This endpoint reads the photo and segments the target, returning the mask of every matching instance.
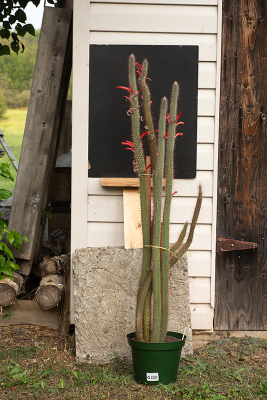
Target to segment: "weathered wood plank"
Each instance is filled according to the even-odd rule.
[[[161,4],[166,5],[171,4],[175,4],[180,5],[178,4],[186,5],[184,4],[191,5],[216,5],[218,4],[218,0],[164,0],[135,0],[135,3],[154,4]],[[91,0],[91,3],[112,3],[115,1],[113,0]],[[123,3],[127,4],[132,2],[132,0],[116,0],[116,3]]]
[[[92,3],[91,5],[90,22],[91,30],[96,31],[152,32],[176,32],[199,33],[207,33],[211,34],[217,32],[217,6],[196,6],[172,5],[164,6],[160,5],[136,4],[118,4],[114,3],[110,4]]]
[[[58,144],[60,123],[65,105],[67,91],[66,84],[69,80],[71,66],[69,61],[71,54],[71,11],[55,8],[45,7],[43,20],[35,68],[30,100],[20,160],[20,165],[18,173],[9,225],[9,229],[15,229],[29,238],[29,243],[23,243],[20,251],[14,251],[15,256],[22,259],[32,260],[36,243],[39,239],[41,214],[47,201],[51,177],[55,162],[56,149]]]
[[[267,187],[266,183],[267,167],[266,139],[267,135],[266,113],[267,95],[267,15],[266,0],[236,0],[223,2],[222,62],[221,83],[219,155],[219,168],[217,236],[239,240],[257,242],[259,247],[256,251],[250,250],[226,252],[217,256],[216,270],[215,329],[242,330],[267,330],[267,307],[266,303],[267,283],[266,275],[267,271],[266,235],[267,229],[266,209],[267,205]]]

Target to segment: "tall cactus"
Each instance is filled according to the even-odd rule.
[[[118,87],[128,91],[127,99],[130,105],[129,112],[131,116],[132,130],[132,142],[128,141],[122,142],[127,148],[135,153],[135,168],[138,173],[140,184],[140,196],[143,242],[143,254],[142,269],[137,302],[136,319],[136,337],[137,341],[154,342],[163,342],[166,336],[168,321],[169,287],[169,275],[170,269],[187,250],[192,242],[194,232],[201,206],[202,198],[202,189],[200,185],[196,206],[188,235],[185,241],[188,223],[186,222],[176,243],[170,248],[169,238],[170,211],[172,195],[173,169],[173,157],[176,135],[176,126],[180,124],[178,120],[181,114],[177,115],[177,107],[179,92],[179,84],[174,81],[170,102],[169,113],[167,113],[168,103],[166,97],[162,99],[159,118],[158,134],[156,135],[151,109],[150,93],[147,80],[148,63],[145,59],[141,65],[135,61],[135,57],[132,53],[129,58],[129,87]],[[153,192],[153,214],[151,219],[147,198],[146,177],[148,168],[145,163],[145,157],[142,145],[142,137],[148,134],[152,164]],[[146,131],[140,135],[140,108],[144,117]],[[163,220],[162,219],[162,201],[164,197]],[[165,175],[166,187],[164,191],[163,179]]]

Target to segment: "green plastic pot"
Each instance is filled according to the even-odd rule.
[[[139,342],[135,340],[135,331],[127,335],[128,342],[131,347],[134,372],[134,377],[137,382],[144,384],[156,385],[160,383],[166,385],[177,380],[181,351],[185,343],[186,335],[182,340],[174,342],[158,343]],[[175,337],[181,340],[183,335],[180,333],[168,331],[166,335]]]

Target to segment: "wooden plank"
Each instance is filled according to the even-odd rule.
[[[123,200],[124,222],[124,245],[125,249],[136,248],[143,248],[142,229],[141,219],[140,198],[139,189],[135,189],[123,188]]]
[[[199,330],[212,330],[213,328],[213,309],[207,304],[190,304],[191,314],[192,329]]]
[[[101,178],[101,186],[120,187],[130,187],[135,188],[139,187],[139,178]]]
[[[207,171],[197,171],[197,175],[195,179],[189,180],[185,179],[175,179],[173,182],[173,191],[178,191],[177,196],[191,197],[191,196],[195,197],[198,190],[199,183],[201,183],[203,187],[203,197],[212,197],[213,183],[213,174],[211,170]],[[104,195],[118,196],[122,196],[122,187],[106,187],[101,186],[101,178],[88,178],[88,189],[87,187],[88,194],[93,195],[106,196]]]
[[[65,82],[69,80],[70,70],[71,48],[70,43],[71,11],[55,8],[45,7],[43,21],[39,43],[29,106],[20,160],[20,165],[17,177],[14,196],[9,225],[10,230],[15,229],[29,238],[29,243],[23,243],[21,250],[12,251],[16,257],[28,260],[32,260],[41,229],[40,224],[41,215],[48,197],[50,181],[55,162],[55,157],[59,134],[60,122],[67,93]]]
[[[267,221],[266,217],[267,201],[267,187],[266,183],[267,169],[266,149],[267,145],[267,122],[266,115],[267,93],[266,87],[267,75],[267,52],[266,29],[267,9],[265,0],[246,1],[236,0],[232,2],[223,2],[222,57],[220,111],[220,127],[219,146],[217,236],[258,243],[258,249],[219,253],[216,259],[216,289],[214,329],[238,330],[267,330],[267,304],[266,300],[267,286],[267,262],[266,241]]]
[[[211,251],[192,251],[190,249],[187,253],[188,265],[188,273],[190,277],[210,277],[211,275]]]
[[[48,328],[58,330],[59,326],[59,311],[57,307],[53,309],[44,311],[38,305],[35,299],[31,300],[16,300],[16,302],[10,306],[3,308],[2,313],[3,316],[9,313],[9,309],[11,308],[11,318],[4,319],[0,318],[0,326],[28,325],[39,326]]]
[[[90,22],[91,30],[96,31],[150,32],[159,32],[206,33],[211,34],[217,32],[217,6],[198,6],[170,5],[166,6],[159,5],[137,4],[119,4],[113,3],[111,4],[91,3]]]
[[[216,35],[210,34],[207,35],[203,34],[161,33],[153,32],[155,33],[135,32],[108,32],[92,31],[90,34],[90,44],[135,44],[140,45],[144,44],[159,45],[199,45],[199,61],[216,61]]]
[[[123,187],[138,188],[139,186],[139,178],[101,178],[101,186],[119,187]],[[163,179],[163,185],[165,185],[165,179]],[[151,186],[153,185],[152,182],[152,178],[151,181]]]
[[[210,304],[211,294],[210,278],[194,277],[190,277],[189,279],[190,295],[190,303],[199,303],[206,304],[204,303]]]
[[[200,115],[197,119],[197,142],[200,143],[214,143],[215,135],[215,118],[213,117],[200,117]]]

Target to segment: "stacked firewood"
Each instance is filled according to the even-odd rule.
[[[55,230],[50,236],[48,241],[44,242],[42,247],[41,258],[37,263],[33,265],[31,273],[29,276],[24,276],[18,273],[13,273],[14,280],[7,278],[0,281],[0,307],[8,307],[15,301],[17,297],[25,291],[25,284],[27,287],[27,281],[31,280],[32,275],[40,280],[39,286],[34,289],[37,302],[43,310],[47,310],[56,307],[59,303],[66,288],[66,275],[68,274],[70,266],[70,232],[59,230]]]

